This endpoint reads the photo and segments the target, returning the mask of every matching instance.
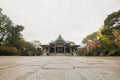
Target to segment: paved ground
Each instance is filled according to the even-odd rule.
[[[78,57],[60,56],[50,56],[32,57],[14,57],[10,56],[12,57],[0,57],[0,80],[120,80],[120,57]]]

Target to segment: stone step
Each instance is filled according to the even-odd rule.
[[[50,56],[71,56],[71,54],[69,53],[50,53]]]

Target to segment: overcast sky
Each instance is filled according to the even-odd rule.
[[[45,44],[49,43],[51,40],[55,40],[58,36],[60,33],[65,40],[73,41],[78,44],[80,44],[83,38],[89,34],[98,30],[103,24],[104,20],[107,16],[109,14],[120,9],[120,0],[0,0],[0,6],[3,10],[3,13],[8,15],[15,24],[19,24],[24,26],[25,28],[23,32],[22,33],[24,37],[27,41],[38,40]]]

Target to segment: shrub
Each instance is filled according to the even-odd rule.
[[[17,48],[13,47],[0,46],[0,55],[18,55],[18,51]]]
[[[116,50],[112,50],[107,54],[111,56],[116,56],[117,51]]]

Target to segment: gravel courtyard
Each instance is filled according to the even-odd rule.
[[[1,56],[0,59],[0,80],[120,80],[120,57],[82,57],[58,56],[41,56],[33,57],[27,56],[29,57],[19,56]]]

